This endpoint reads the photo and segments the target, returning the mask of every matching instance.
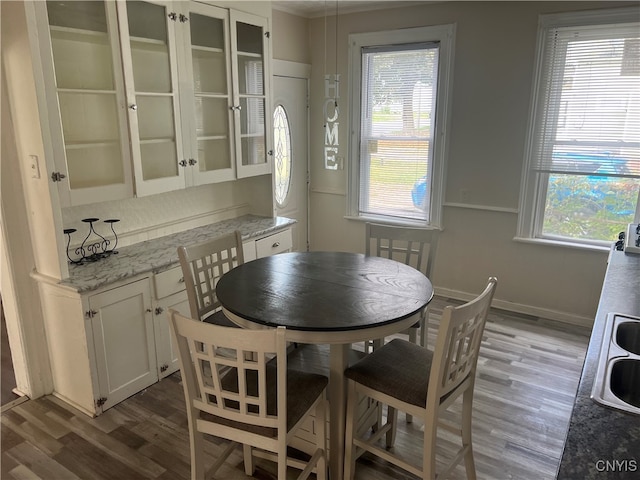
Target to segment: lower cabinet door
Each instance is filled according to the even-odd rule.
[[[97,400],[97,406],[105,410],[154,383],[158,380],[153,320],[149,279],[144,279],[120,287],[93,295],[88,298],[91,318],[100,396]]]
[[[154,322],[155,340],[157,352],[159,378],[163,378],[175,372],[180,369],[178,354],[178,350],[170,330],[169,317],[169,310],[173,309],[190,318],[190,309],[187,294],[184,289],[183,291],[166,297],[159,300],[154,311]]]

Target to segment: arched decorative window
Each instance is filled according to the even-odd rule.
[[[282,206],[287,198],[290,189],[291,179],[292,160],[291,153],[291,140],[288,116],[282,105],[278,105],[274,112],[274,147],[275,177],[275,199],[278,206]]]

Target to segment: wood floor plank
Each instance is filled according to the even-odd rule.
[[[74,473],[80,478],[84,480],[109,480],[116,479],[139,480],[152,477],[147,477],[126,465],[116,458],[76,434],[72,432],[61,439],[64,443],[64,448],[53,457],[56,461]]]
[[[18,462],[4,450],[0,456],[0,478],[5,479],[11,478],[11,471],[17,467],[21,464]]]
[[[25,465],[21,464],[12,469],[9,473],[10,478],[14,480],[47,480],[46,478],[42,478],[38,476],[33,472]]]
[[[477,475],[479,480],[552,480],[559,461],[590,332],[576,327],[559,325],[544,319],[492,309],[482,343],[475,388],[473,436]],[[113,479],[186,480],[190,479],[190,456],[186,413],[180,374],[176,373],[108,410],[97,418],[90,418],[56,397],[50,396],[34,400],[2,413],[0,446],[2,453],[2,479],[53,478],[42,476],[46,464],[53,471],[68,471],[72,479],[93,480]],[[367,453],[357,461],[355,480],[411,480],[415,477]],[[422,426],[419,419],[408,425],[401,414],[395,449],[417,464],[422,458]],[[290,356],[290,364],[295,367],[327,374],[329,350],[327,346],[309,345],[295,349]],[[220,479],[244,480],[242,452],[238,448],[215,477]],[[439,318],[445,305],[462,303],[437,296],[432,303],[427,344],[434,347]],[[452,456],[459,439],[447,432],[439,432],[437,448],[437,466]],[[275,464],[259,459],[254,479],[277,480]],[[227,444],[218,438],[206,442],[206,459],[211,463]],[[467,479],[464,468],[459,466],[452,472],[451,480]],[[454,419],[460,413],[460,404],[455,402],[446,418]],[[288,478],[295,478],[297,472],[292,469]]]
[[[60,422],[47,416],[49,409],[45,406],[37,402],[26,402],[13,408],[13,411],[19,414],[28,422],[48,434],[53,438],[58,439],[65,435],[70,431],[67,425],[65,425],[66,419],[62,418]]]
[[[91,418],[83,416],[78,416],[70,420],[67,425],[70,431],[74,433],[93,446],[121,462],[137,472],[144,478],[153,478],[162,474],[166,470],[156,463],[144,456],[139,454],[136,449],[132,448],[94,426]]]
[[[29,471],[41,478],[45,479],[66,480],[83,480],[73,473],[32,445],[28,442],[24,442],[9,450],[7,453],[15,461],[20,464],[28,467]]]
[[[64,446],[59,440],[52,437],[37,427],[29,423],[17,413],[12,411],[9,411],[2,414],[1,418],[2,428],[8,428],[44,452],[49,455],[53,455],[60,451]]]

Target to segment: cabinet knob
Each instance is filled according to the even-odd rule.
[[[137,110],[137,105],[135,104],[131,104],[129,107],[130,110],[135,111]]]
[[[186,167],[187,165],[187,161],[183,159],[184,160],[179,161],[178,164],[183,167]]]
[[[282,244],[279,242],[275,242],[272,246],[272,248],[276,248],[280,246]]]
[[[155,314],[158,315],[159,315],[164,312],[164,309],[161,307],[156,307],[155,310]]]
[[[231,106],[230,109],[230,110],[235,111],[241,111],[242,107],[239,105],[235,106]]]
[[[174,12],[172,12],[168,14],[168,18],[172,20],[172,21],[176,21],[177,17],[177,14]]]
[[[197,160],[196,160],[192,158],[190,159],[189,159],[188,163],[191,167],[192,166],[197,164]]]
[[[180,14],[179,17],[179,21],[183,23],[187,22],[189,19],[188,17],[182,14]]]

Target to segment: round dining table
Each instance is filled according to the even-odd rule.
[[[343,371],[348,367],[349,351],[352,343],[381,338],[404,331],[417,322],[420,314],[433,297],[433,287],[428,278],[416,269],[394,260],[354,253],[340,252],[291,252],[257,259],[238,266],[223,275],[217,284],[216,294],[226,316],[236,324],[244,328],[287,327],[287,340],[300,343],[330,345],[329,395],[329,471],[332,480],[342,479],[343,475],[346,402],[346,382]]]

